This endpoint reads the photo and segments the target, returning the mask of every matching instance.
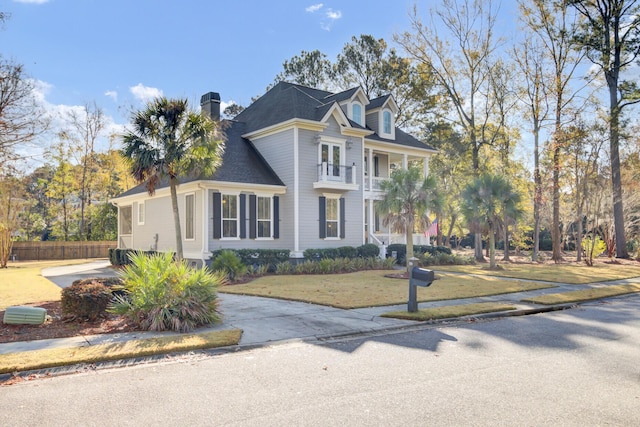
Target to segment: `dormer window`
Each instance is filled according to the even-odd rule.
[[[362,121],[362,108],[361,104],[357,103],[353,103],[352,106],[352,120],[358,124],[362,126],[363,122]]]
[[[388,109],[383,112],[383,133],[389,135],[392,133],[392,118],[391,113]]]

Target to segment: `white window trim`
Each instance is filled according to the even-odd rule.
[[[327,224],[328,220],[326,216],[327,209],[326,208],[326,202],[331,199],[337,201],[337,237],[325,237],[324,240],[333,240],[337,241],[341,240],[340,235],[341,230],[340,229],[341,224],[340,211],[340,198],[343,197],[339,194],[333,193],[323,193],[323,196],[326,198],[325,203],[325,229]]]
[[[191,193],[186,193],[184,198],[185,202],[185,227],[184,231],[185,241],[195,241],[196,239],[196,199],[195,192],[189,192]],[[192,221],[193,233],[193,238],[187,238],[187,196],[193,196],[193,204],[192,213],[193,217]]]
[[[395,139],[395,129],[394,114],[389,108],[385,108],[380,111],[380,135],[387,137],[390,139]],[[390,133],[385,132],[384,125],[384,118],[385,112],[388,112],[390,117]]]
[[[322,148],[323,144],[329,145],[329,147],[334,146],[339,146],[340,150],[340,163],[338,167],[346,165],[346,139],[337,138],[325,136],[321,136],[320,141],[318,145],[318,165],[322,164]],[[340,170],[341,176],[342,178],[342,170]],[[331,149],[329,154],[331,157]]]
[[[145,203],[143,200],[142,202],[138,202],[137,211],[137,216],[136,214],[137,220],[137,225],[143,225],[145,224],[146,214],[146,210]],[[142,211],[142,220],[140,220],[140,214]]]
[[[351,120],[352,120],[362,126],[364,126],[363,123],[363,113],[364,109],[363,105],[359,102],[358,101],[354,101],[351,106]],[[359,120],[356,120],[355,116],[353,112],[353,108],[358,105],[360,108],[360,115]]]
[[[240,235],[240,193],[230,192],[226,193],[221,193],[221,216],[220,214],[221,222],[221,236],[220,240],[225,240],[230,241],[241,240]],[[224,236],[224,225],[225,217],[223,216],[224,212],[223,208],[224,204],[223,201],[225,196],[236,196],[236,214],[237,212],[236,220],[236,224],[237,236],[234,237]],[[228,218],[227,221],[229,221],[232,219]]]
[[[131,219],[131,232],[129,233],[122,233],[121,225],[121,209],[124,208],[130,208],[131,210],[131,216],[133,216],[133,206],[132,204],[128,205],[125,205],[119,206],[118,215],[118,232],[119,236],[132,236],[133,234],[133,217]]]
[[[255,194],[256,198],[256,236],[255,240],[267,241],[270,240],[275,240],[273,236],[274,232],[274,203],[273,199],[274,195],[272,194],[270,195],[257,193]],[[264,198],[269,199],[270,209],[270,220],[269,218],[270,226],[270,237],[259,237],[257,236],[259,228],[258,225],[260,219],[258,214],[259,210],[259,198]]]

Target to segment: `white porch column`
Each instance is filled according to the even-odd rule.
[[[423,173],[425,178],[428,176],[429,172],[429,157],[424,157],[423,162]]]
[[[371,192],[373,189],[373,150],[369,147],[367,157],[368,155],[368,157],[367,163],[368,167],[367,173],[368,187]]]
[[[402,155],[402,168],[405,170],[409,169],[408,168],[408,157],[406,153]]]

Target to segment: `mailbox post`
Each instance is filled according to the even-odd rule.
[[[434,271],[417,267],[413,267],[418,258],[411,258],[409,261],[409,291],[408,312],[418,312],[417,295],[417,286],[425,287],[429,287],[432,283],[434,279]]]

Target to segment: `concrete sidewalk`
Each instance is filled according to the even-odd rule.
[[[211,328],[198,329],[198,332],[231,329],[242,329],[243,333],[239,345],[247,347],[294,339],[305,340],[315,340],[333,337],[412,327],[423,323],[418,322],[380,317],[383,313],[408,309],[406,304],[390,306],[353,309],[347,310],[306,303],[266,298],[219,293],[220,309],[223,315],[223,322]],[[169,332],[135,332],[127,333],[98,335],[0,344],[0,354],[43,349],[86,346],[176,334]],[[559,285],[554,288],[484,297],[420,303],[418,308],[425,308],[482,302],[503,302],[515,306],[517,310],[500,315],[515,315],[538,311],[548,311],[566,307],[542,306],[520,303],[523,298],[599,286],[595,285]],[[116,275],[116,271],[110,267],[108,261],[96,261],[84,264],[43,269],[42,275],[62,287],[70,286],[72,282],[78,279],[90,277],[112,277]],[[616,283],[640,283],[640,278],[616,281]]]

